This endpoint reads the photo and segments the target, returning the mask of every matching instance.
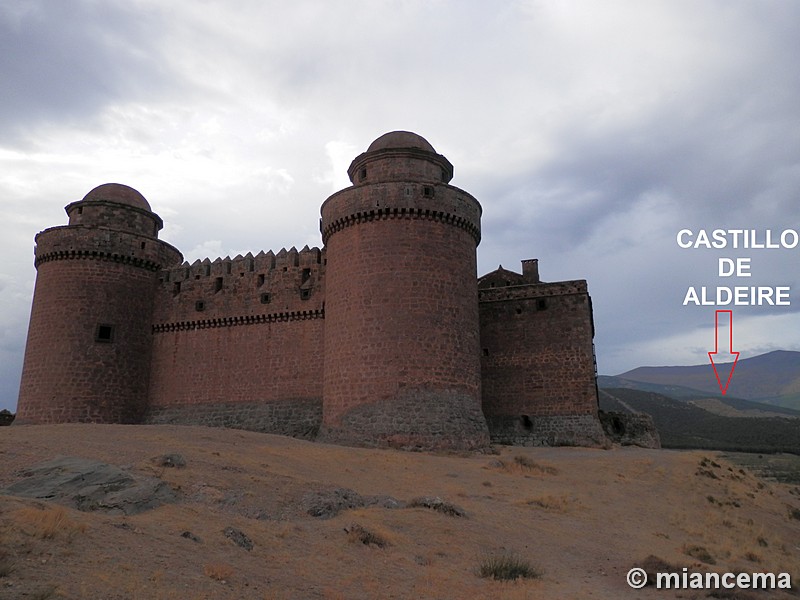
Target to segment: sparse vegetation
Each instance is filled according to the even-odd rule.
[[[50,598],[117,598],[174,600],[198,598],[420,598],[501,598],[505,599],[619,597],[624,574],[650,553],[672,562],[654,572],[679,572],[684,567],[694,570],[789,572],[797,578],[795,545],[800,533],[800,521],[788,517],[789,506],[800,508],[797,484],[787,485],[758,478],[747,469],[744,479],[732,479],[740,467],[711,452],[661,452],[631,448],[607,452],[550,448],[500,448],[498,455],[457,456],[338,447],[233,430],[145,426],[138,428],[74,425],[4,430],[17,455],[0,466],[0,482],[20,480],[19,470],[50,455],[76,454],[90,431],[92,456],[111,465],[124,465],[132,477],[152,469],[153,447],[181,451],[190,468],[165,470],[165,485],[182,484],[182,500],[139,515],[84,513],[66,506],[51,538],[28,521],[60,506],[54,502],[0,495],[0,568],[9,573],[0,579],[0,596],[29,599],[48,584],[58,585]],[[314,518],[306,511],[328,499],[339,514],[326,519]],[[64,519],[89,527],[70,541]],[[709,567],[692,555],[707,557],[690,545],[701,547],[718,563]],[[719,480],[693,475],[699,467],[717,473]],[[254,544],[249,552],[235,542],[242,533]],[[557,477],[535,469],[540,466],[557,468]],[[568,570],[581,569],[581,577],[570,578]],[[465,509],[469,518],[451,517]],[[346,487],[358,486],[358,497]],[[513,470],[505,472],[498,458]]]
[[[543,575],[537,570],[527,561],[513,553],[502,553],[500,554],[490,554],[483,557],[480,564],[478,572],[479,576],[483,578],[489,578],[497,580],[516,580],[521,578],[534,579],[540,578]]]
[[[498,469],[506,472],[530,475],[558,475],[558,469],[550,465],[543,464],[535,461],[524,455],[515,455],[512,460],[508,460],[498,459],[493,461],[491,466]]]
[[[683,553],[707,564],[712,565],[716,564],[716,560],[706,547],[698,545],[687,545],[683,547]]]
[[[662,448],[723,450],[733,452],[762,452],[766,453],[781,452],[797,453],[800,446],[800,428],[797,424],[797,419],[774,417],[744,418],[718,415],[687,402],[676,400],[660,394],[632,389],[614,388],[603,388],[605,394],[601,394],[600,405],[601,410],[626,410],[618,401],[623,402],[634,409],[648,414],[652,417],[660,436]],[[800,475],[795,471],[795,483]]]
[[[526,501],[526,505],[536,506],[554,512],[567,512],[575,502],[569,496],[563,495],[557,496],[549,495],[538,497]]]
[[[29,597],[33,600],[47,600],[53,597],[57,590],[56,586],[52,585],[47,585],[40,588],[31,593]]]
[[[796,520],[800,520],[800,509],[797,508],[789,505],[788,510],[789,518],[792,519]]]
[[[233,567],[226,564],[219,563],[217,564],[206,564],[203,569],[205,575],[210,578],[224,583],[230,580],[233,575],[234,571]]]
[[[761,556],[753,552],[749,551],[744,554],[744,558],[750,562],[756,563],[760,563],[762,560]]]
[[[458,517],[467,517],[466,513],[463,508],[451,503],[445,501],[439,497],[425,496],[412,499],[408,504],[409,508],[421,507],[431,509],[449,516]]]
[[[14,567],[14,563],[10,555],[4,550],[0,549],[0,578],[8,577],[13,571]]]
[[[655,585],[657,573],[669,573],[680,572],[682,568],[679,566],[671,564],[659,557],[654,555],[648,555],[639,565],[646,572],[648,579],[647,585]]]
[[[33,506],[20,509],[14,515],[14,520],[25,533],[39,539],[49,540],[61,535],[68,540],[72,540],[74,536],[85,531],[87,526],[76,522],[69,517],[66,509],[60,506]]]
[[[386,537],[376,532],[366,528],[357,523],[354,523],[345,528],[345,531],[348,535],[348,540],[352,543],[360,543],[366,545],[372,545],[383,548],[390,544]]]

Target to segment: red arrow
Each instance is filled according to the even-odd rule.
[[[722,394],[725,395],[733,375],[736,364],[740,353],[733,350],[732,310],[716,310],[715,317],[715,348],[714,352],[708,352],[709,357],[719,386]],[[727,351],[719,352],[720,325],[720,313],[727,313],[728,328],[729,332],[728,340]],[[732,361],[729,374],[724,384],[717,367],[719,363],[728,363]],[[726,324],[723,318],[723,330]],[[715,365],[715,357],[718,361]]]

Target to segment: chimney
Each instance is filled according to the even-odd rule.
[[[522,274],[527,283],[540,283],[538,267],[538,259],[528,259],[526,260],[522,260]]]

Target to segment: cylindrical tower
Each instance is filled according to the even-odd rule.
[[[140,420],[146,407],[150,364],[152,314],[158,269],[181,263],[182,255],[175,248],[156,238],[164,223],[138,191],[120,184],[104,184],[92,190],[81,200],[67,205],[69,224],[40,232],[36,237],[35,262],[37,276],[26,347],[16,423],[98,422],[103,423],[134,423]]]
[[[476,448],[488,444],[488,433],[481,406],[476,247],[480,239],[480,204],[470,194],[448,184],[453,174],[453,165],[423,138],[410,132],[391,132],[380,137],[351,163],[348,173],[353,185],[329,197],[322,206],[321,231],[327,249],[322,440],[362,445],[387,445],[411,448]]]

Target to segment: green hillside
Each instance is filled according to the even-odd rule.
[[[632,389],[614,388],[602,388],[600,396],[600,409],[608,411],[639,411],[651,415],[660,434],[662,446],[666,448],[699,449],[771,453],[776,452],[800,453],[800,419],[793,417],[761,417],[747,418],[724,416],[707,411],[688,402],[676,400],[656,393]]]

